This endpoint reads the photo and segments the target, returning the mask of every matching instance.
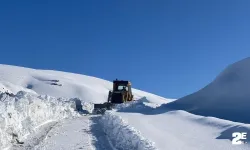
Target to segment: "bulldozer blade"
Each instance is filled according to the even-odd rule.
[[[106,105],[104,104],[94,104],[94,109],[97,109],[106,108]]]
[[[98,114],[102,114],[105,113],[106,110],[111,110],[113,105],[112,103],[106,103],[108,102],[101,104],[94,104],[94,113]]]
[[[94,104],[94,109],[100,109],[105,108],[109,110],[112,109],[113,104],[111,103],[104,103],[102,104]]]

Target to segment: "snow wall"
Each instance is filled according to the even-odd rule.
[[[0,149],[3,149],[9,146],[13,143],[24,140],[28,135],[35,131],[36,128],[43,124],[47,122],[60,120],[66,118],[79,116],[79,112],[89,111],[84,107],[79,107],[82,105],[78,99],[72,99],[68,100],[63,98],[57,99],[52,97],[46,96],[39,96],[30,94],[21,91],[15,95],[11,95],[4,93],[0,93]],[[86,108],[89,106],[86,104]]]

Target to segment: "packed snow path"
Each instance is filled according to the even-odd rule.
[[[102,150],[111,150],[113,149],[110,143],[102,129],[100,124],[97,122],[100,116],[84,116],[79,118],[71,119],[64,120],[58,123],[51,124],[46,127],[42,129],[44,135],[40,136],[24,141],[24,145],[16,145],[12,148],[13,150],[17,149],[46,150]],[[29,144],[36,139],[42,140],[34,144]]]
[[[34,148],[34,149],[39,150],[50,150],[54,149],[67,150],[71,149],[72,150],[82,150],[80,149],[87,150],[112,150],[112,148],[109,143],[100,125],[96,122],[99,117],[98,116],[94,117],[90,117],[84,116],[84,117],[73,119],[66,120],[59,123],[49,132],[43,142]]]

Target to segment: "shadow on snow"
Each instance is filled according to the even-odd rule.
[[[105,132],[103,130],[102,126],[100,122],[101,116],[94,116],[90,118],[91,122],[92,122],[90,128],[90,132],[91,132],[93,136],[92,140],[92,144],[95,146],[96,150],[108,150],[112,149],[112,148],[108,139]]]

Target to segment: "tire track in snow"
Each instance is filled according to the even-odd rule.
[[[49,150],[56,150],[54,149],[66,150],[115,150],[110,143],[100,124],[96,121],[101,117],[91,116],[83,116],[79,118],[69,119],[63,120],[53,125],[46,124],[37,128],[38,133],[32,135],[32,137],[28,137],[23,145],[14,145],[11,150]]]
[[[9,149],[12,150],[31,150],[33,149],[38,145],[45,139],[47,138],[47,136],[52,129],[57,125],[57,122],[53,121],[49,120],[51,121],[48,121],[35,127],[35,131],[37,130],[39,131],[35,133],[27,136],[27,138],[24,142],[24,144],[15,144]]]
[[[53,128],[49,134],[47,135],[47,139],[44,140],[41,144],[37,146],[34,150],[50,150],[54,149],[67,150],[79,150],[83,149],[92,150],[92,145],[89,141],[89,134],[88,123],[89,118],[84,116],[84,117],[77,118],[64,120],[60,122],[57,126]]]
[[[114,143],[114,139],[111,140],[105,131],[103,126],[104,120],[100,119],[104,116],[96,115],[91,116],[85,116],[78,118],[63,120],[60,122],[52,122],[44,123],[36,127],[36,130],[39,132],[27,138],[23,145],[14,145],[11,150],[56,150],[54,149],[66,150],[71,149],[69,150],[119,150],[122,148],[118,146],[118,149],[112,144],[118,143],[122,142],[120,138],[116,139],[116,142]],[[141,141],[137,141],[139,145],[138,149],[142,146],[145,146],[145,143]],[[125,142],[124,149],[128,148]],[[123,124],[116,127],[121,128]],[[117,137],[121,137],[118,134]],[[141,140],[140,138],[135,140]],[[109,124],[108,121],[105,123]]]

